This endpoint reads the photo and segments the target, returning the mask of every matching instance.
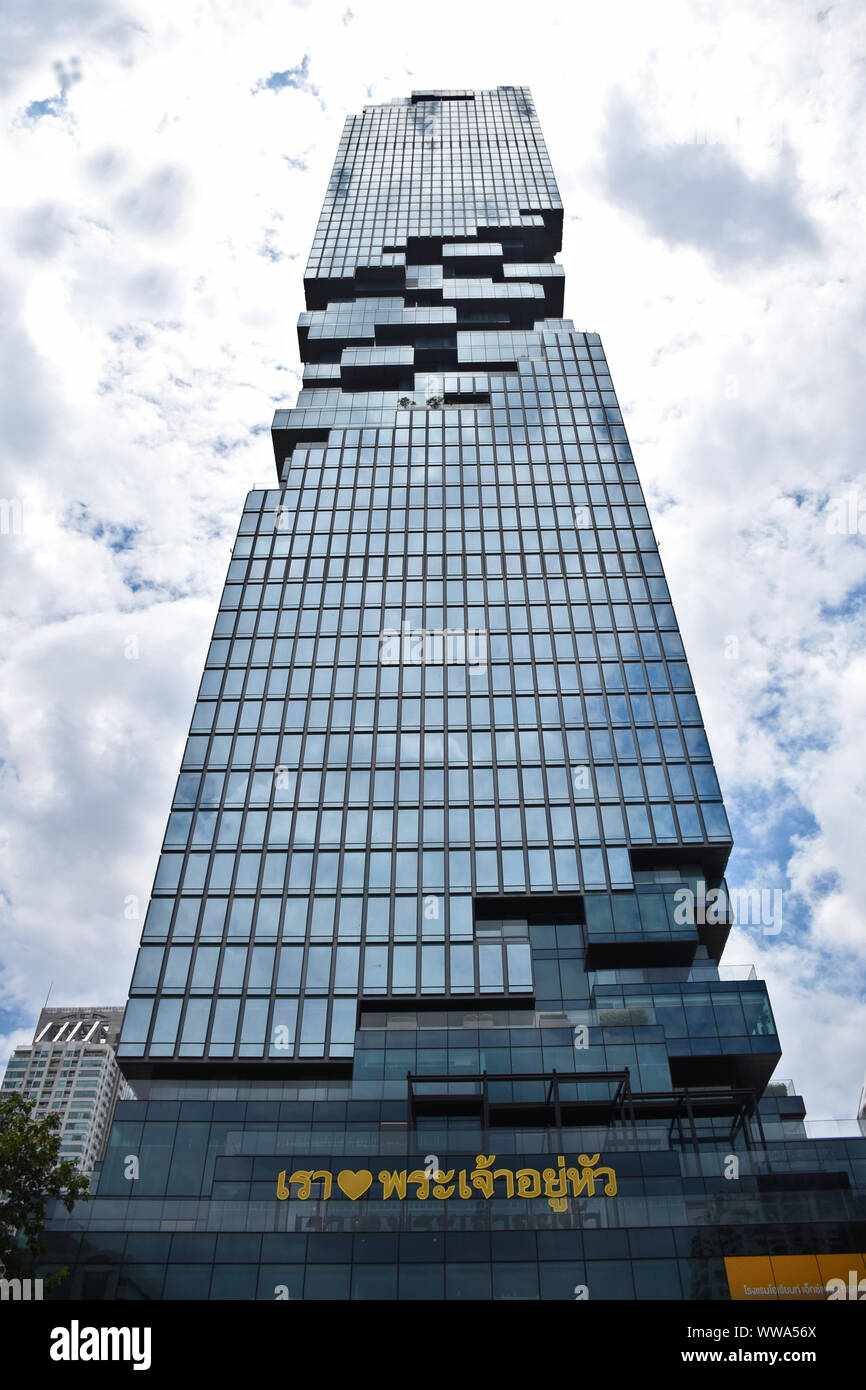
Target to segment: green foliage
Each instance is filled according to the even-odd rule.
[[[613,1009],[604,1010],[599,1013],[599,1022],[604,1026],[637,1026],[647,1024],[650,1019],[646,1009],[637,1007],[635,1008]]]
[[[0,1264],[4,1278],[32,1278],[38,1256],[44,1251],[41,1239],[45,1226],[47,1201],[57,1198],[70,1212],[77,1200],[89,1200],[89,1181],[70,1160],[59,1160],[61,1144],[60,1115],[52,1114],[38,1121],[30,1116],[36,1102],[14,1093],[0,1098]],[[45,1286],[51,1288],[66,1275],[65,1269],[45,1279]]]

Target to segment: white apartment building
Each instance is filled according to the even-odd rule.
[[[51,1113],[60,1114],[62,1142],[60,1157],[75,1161],[80,1170],[88,1173],[102,1156],[116,1100],[130,1098],[133,1093],[119,1071],[116,1059],[116,1045],[124,1012],[123,1007],[94,1007],[44,1008],[40,1014],[31,1045],[16,1048],[7,1065],[0,1094],[16,1091],[36,1101],[35,1118],[41,1118]]]

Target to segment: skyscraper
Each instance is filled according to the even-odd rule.
[[[421,91],[347,119],[305,275],[306,307],[298,326],[304,388],[273,420],[277,486],[247,496],[197,701],[142,938],[117,1055],[139,1098],[119,1105],[94,1202],[53,1224],[53,1259],[72,1265],[71,1296],[178,1298],[729,1298],[788,1285],[817,1298],[840,1261],[865,1273],[866,1218],[853,1164],[866,1153],[862,1138],[809,1145],[800,1099],[784,1084],[766,1092],[781,1052],[765,985],[750,972],[719,969],[732,914],[723,877],[732,839],[662,564],[600,339],[563,319],[562,205],[527,88]],[[767,929],[779,914],[769,890]]]
[[[74,1161],[82,1172],[90,1172],[101,1158],[117,1098],[130,1098],[133,1092],[121,1074],[116,1061],[115,1050],[124,1012],[123,1007],[96,1007],[42,1008],[31,1044],[15,1048],[6,1069],[0,1089],[0,1099],[15,1091],[35,1101],[34,1118],[39,1120],[54,1112],[61,1121],[60,1158]]]

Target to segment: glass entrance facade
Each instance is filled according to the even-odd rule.
[[[304,381],[296,404],[274,414],[275,487],[246,497],[157,868],[117,1055],[138,1099],[119,1102],[94,1201],[53,1220],[48,1261],[72,1270],[59,1296],[168,1299],[695,1298],[822,1297],[840,1262],[866,1276],[866,1139],[807,1140],[802,1102],[786,1085],[767,1086],[782,1055],[766,987],[752,972],[719,965],[734,912],[723,877],[732,839],[673,606],[601,340],[563,317],[562,206],[528,89],[504,86],[492,91],[421,91],[347,119],[304,279],[307,307],[297,326]]]

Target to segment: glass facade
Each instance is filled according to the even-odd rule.
[[[51,1258],[71,1267],[68,1296],[174,1299],[509,1298],[731,1298],[750,1258],[768,1285],[798,1256],[803,1290],[829,1278],[819,1259],[865,1257],[866,1140],[807,1141],[799,1097],[766,1092],[781,1051],[764,983],[719,968],[731,917],[723,875],[732,840],[684,648],[601,340],[563,318],[562,205],[527,88],[421,92],[348,118],[305,274],[306,308],[297,325],[304,381],[296,404],[273,417],[277,486],[247,496],[199,691],[130,990],[117,1057],[138,1098],[118,1105],[95,1201],[53,1222]]]

